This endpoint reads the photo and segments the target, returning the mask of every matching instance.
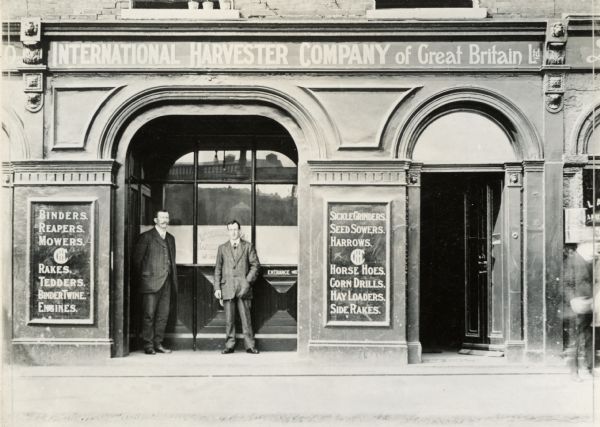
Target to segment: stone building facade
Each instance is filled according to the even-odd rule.
[[[424,355],[447,351],[502,356],[509,362],[551,362],[559,359],[567,345],[562,273],[563,243],[577,243],[590,260],[594,257],[596,158],[600,152],[598,79],[598,13],[582,0],[526,2],[491,0],[425,2],[429,8],[411,8],[412,2],[363,0],[242,0],[211,2],[211,8],[168,0],[24,1],[4,2],[2,111],[3,215],[6,224],[3,242],[3,331],[8,357],[19,363],[64,363],[124,356],[139,349],[139,298],[129,256],[138,234],[152,225],[152,211],[167,206],[173,220],[170,229],[177,239],[180,289],[172,304],[168,343],[178,349],[209,350],[222,345],[223,312],[210,293],[216,247],[226,239],[223,221],[236,217],[257,249],[264,267],[255,288],[253,316],[261,349],[294,350],[306,357],[384,358],[398,364],[420,363]]]

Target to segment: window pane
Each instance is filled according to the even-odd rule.
[[[151,229],[154,225],[153,219],[154,213],[157,209],[164,208],[169,211],[170,224],[167,231],[175,237],[177,250],[176,257],[177,264],[193,264],[193,192],[194,186],[190,184],[154,184],[147,187],[150,201],[151,207],[146,205],[144,209],[145,223],[147,224],[141,226],[141,232]]]
[[[228,151],[217,150],[213,151],[200,151],[198,162],[198,180],[221,181],[243,181],[251,179],[251,150]]]
[[[277,264],[298,265],[298,238],[297,215],[297,186],[293,184],[262,184],[256,186],[256,248],[262,264],[269,265]]]
[[[242,226],[242,238],[251,242],[251,186],[247,184],[199,184],[198,191],[198,264],[214,265],[218,246],[228,240],[226,224],[235,218]]]
[[[454,8],[458,7],[465,8],[473,8],[473,0],[376,0],[376,9],[391,8]]]
[[[516,161],[516,157],[508,137],[504,131],[492,120],[482,115],[471,112],[457,112],[447,114],[436,119],[424,129],[417,141],[412,157],[414,161],[432,164],[481,164],[500,163]]]
[[[176,161],[170,169],[168,173],[167,179],[174,180],[194,180],[194,153],[188,153],[176,160]]]
[[[284,154],[274,151],[260,150],[256,152],[256,179],[264,181],[288,181],[297,182],[297,166],[293,161]]]
[[[599,128],[596,128],[592,133],[588,141],[588,145],[587,147],[588,153],[586,154],[596,156],[600,156],[600,130],[596,130]]]

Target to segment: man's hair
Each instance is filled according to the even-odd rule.
[[[157,209],[154,211],[153,218],[154,219],[158,218],[158,214],[161,212],[170,213],[164,208],[159,208],[161,209]]]
[[[228,230],[230,225],[237,224],[239,230],[240,228],[241,230],[241,226],[240,223],[236,220],[235,219],[230,221],[226,224]]]

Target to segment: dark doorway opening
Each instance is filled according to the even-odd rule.
[[[502,225],[501,204],[503,173],[424,173],[422,181],[421,198],[420,325],[420,339],[424,354],[468,349],[491,350],[501,341],[501,331],[494,330],[494,319],[502,314],[502,252],[501,247]]]

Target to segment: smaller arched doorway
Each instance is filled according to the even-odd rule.
[[[461,107],[457,109],[449,108],[428,118],[416,139],[412,156],[414,162],[421,164],[420,211],[420,227],[419,340],[424,354],[446,352],[503,354],[507,327],[507,308],[504,301],[507,290],[506,272],[507,230],[506,166],[519,160],[509,133],[494,115],[481,109]]]
[[[225,321],[224,312],[211,291],[217,247],[227,240],[226,223],[234,218],[242,224],[243,238],[255,244],[262,266],[261,275],[254,286],[252,312],[253,326],[261,349],[288,350],[296,349],[298,236],[297,229],[297,171],[298,155],[295,144],[288,132],[273,120],[258,116],[196,116],[174,115],[159,117],[145,124],[132,138],[127,157],[127,189],[126,247],[132,248],[138,235],[153,225],[152,219],[154,210],[165,207],[169,212],[171,220],[169,231],[176,237],[179,290],[172,302],[166,337],[167,344],[180,349],[214,349],[223,346]],[[140,301],[133,272],[127,267],[126,279],[130,288],[129,321],[130,349],[140,349]]]

